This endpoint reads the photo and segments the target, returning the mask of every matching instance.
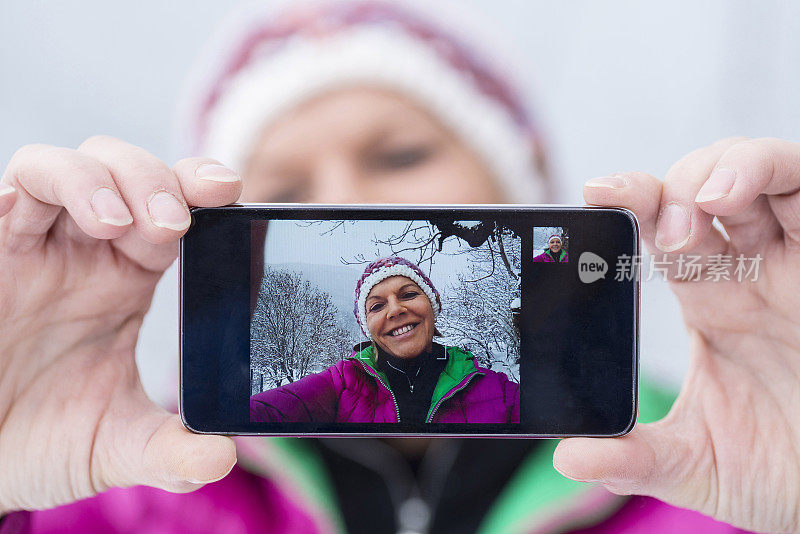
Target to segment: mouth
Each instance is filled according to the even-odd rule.
[[[415,323],[413,324],[409,324],[402,326],[390,331],[388,335],[394,338],[404,337],[408,335],[417,327],[419,323]]]

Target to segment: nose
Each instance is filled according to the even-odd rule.
[[[359,202],[363,196],[363,191],[359,185],[362,181],[358,167],[351,159],[343,155],[333,155],[320,161],[313,173],[308,201],[314,203],[350,203]]]
[[[407,311],[404,305],[397,299],[392,297],[387,302],[387,319],[392,319],[397,317],[401,315]]]

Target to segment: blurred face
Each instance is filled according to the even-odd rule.
[[[246,168],[242,200],[248,202],[399,203],[494,203],[506,201],[490,174],[475,154],[434,118],[407,99],[389,91],[366,88],[351,88],[325,94],[302,104],[265,129]]]
[[[561,239],[557,237],[552,237],[549,241],[549,247],[552,253],[559,253],[561,249],[562,243],[561,244]]]
[[[434,314],[429,300],[416,283],[404,276],[392,276],[375,285],[371,290],[366,300],[366,311],[367,327],[375,343],[388,353],[399,358],[415,358],[424,351],[430,351],[434,332]]]

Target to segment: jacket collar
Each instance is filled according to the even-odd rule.
[[[432,396],[427,419],[430,420],[433,411],[441,401],[451,394],[455,390],[462,388],[474,375],[483,374],[476,365],[474,357],[472,353],[454,346],[445,346],[445,353],[447,357],[447,362],[444,369],[440,375]],[[388,380],[383,372],[376,366],[377,350],[372,342],[363,342],[355,346],[349,359],[357,360],[368,367],[388,385]]]

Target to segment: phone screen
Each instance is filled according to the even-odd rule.
[[[181,243],[181,412],[187,427],[200,432],[278,435],[448,435],[507,436],[620,435],[629,432],[636,420],[638,351],[638,229],[632,213],[619,209],[500,206],[468,207],[242,205],[192,210],[193,224]]]

